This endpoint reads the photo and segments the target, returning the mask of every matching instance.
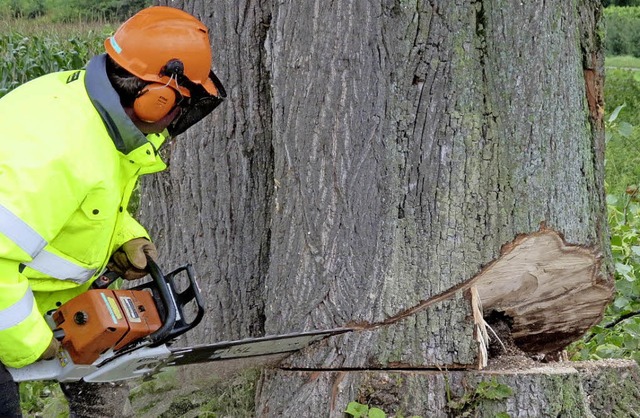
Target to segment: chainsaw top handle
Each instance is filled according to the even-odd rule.
[[[160,268],[151,257],[147,257],[147,269],[156,287],[155,289],[157,292],[156,296],[161,300],[164,311],[163,325],[157,330],[149,336],[153,343],[164,341],[168,335],[172,330],[177,318],[177,306],[171,292],[171,290]]]
[[[131,290],[138,290],[149,289],[152,294],[162,320],[162,326],[149,336],[154,347],[179,336],[199,324],[204,315],[204,304],[191,264],[183,265],[165,276],[159,266],[151,257],[147,256],[147,270],[152,280],[133,287]],[[119,274],[112,271],[107,271],[92,283],[92,289],[105,289],[119,278]],[[177,292],[174,278],[182,272],[186,273],[188,280],[188,285],[183,291]],[[195,306],[196,311],[193,319],[188,321],[184,311],[190,304]]]
[[[160,345],[175,338],[198,325],[204,315],[204,303],[197,284],[191,264],[180,267],[165,276],[156,262],[147,256],[147,269],[153,280],[134,287],[133,290],[151,289],[162,317],[163,326],[148,336],[152,342],[152,346]],[[188,280],[188,287],[178,292],[175,282],[175,277],[182,272],[186,273]],[[195,315],[188,321],[186,309],[194,310],[195,307]]]

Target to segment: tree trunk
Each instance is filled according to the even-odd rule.
[[[280,368],[265,374],[256,409],[266,416],[328,416],[344,410],[344,406],[302,402],[308,395],[326,397],[340,387],[353,397],[360,378],[348,369],[481,369],[487,362],[488,333],[482,316],[503,318],[520,348],[536,354],[560,350],[599,321],[612,292],[603,191],[602,51],[599,38],[601,6],[597,0],[364,1],[226,1],[215,2],[191,1],[161,3],[185,9],[203,20],[211,29],[215,68],[230,95],[223,107],[166,148],[171,170],[145,182],[142,218],[159,246],[164,266],[192,260],[209,303],[206,321],[185,340],[189,343],[352,325],[357,331],[332,338],[290,357]],[[428,384],[424,401],[444,386]],[[273,410],[271,399],[290,400]]]
[[[169,171],[146,179],[143,189],[144,201],[140,213],[141,221],[150,231],[159,248],[162,262],[166,270],[186,262],[194,263],[202,291],[207,297],[208,313],[199,328],[185,335],[185,342],[190,344],[264,335],[265,282],[269,268],[270,226],[273,196],[273,152],[269,87],[270,81],[264,62],[264,41],[270,17],[257,2],[239,2],[233,1],[210,3],[199,1],[167,1],[159,3],[184,9],[209,25],[213,56],[213,69],[226,87],[228,100],[208,118],[164,147],[164,154],[169,163]]]

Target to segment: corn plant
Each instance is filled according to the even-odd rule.
[[[83,34],[73,35],[69,38],[62,34],[51,33],[33,34],[26,34],[16,31],[0,31],[0,97],[22,84],[28,81],[48,73],[59,71],[83,68],[91,57],[103,51],[103,41],[109,34],[104,31],[90,30]]]

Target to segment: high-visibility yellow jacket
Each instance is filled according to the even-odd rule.
[[[21,367],[36,361],[49,344],[53,334],[43,318],[44,313],[87,289],[92,281],[102,272],[111,254],[126,241],[136,237],[148,237],[147,232],[126,211],[129,199],[139,176],[167,168],[156,151],[164,140],[164,135],[143,135],[126,115],[106,76],[104,55],[92,59],[85,70],[54,73],[26,83],[0,99],[0,362],[11,367]]]

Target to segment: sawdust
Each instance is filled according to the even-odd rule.
[[[488,350],[489,358],[485,370],[491,371],[496,370],[522,370],[529,369],[540,366],[543,363],[549,363],[552,357],[537,355],[532,355],[523,351],[515,342],[511,334],[511,319],[499,312],[494,312],[486,318],[490,338]]]

